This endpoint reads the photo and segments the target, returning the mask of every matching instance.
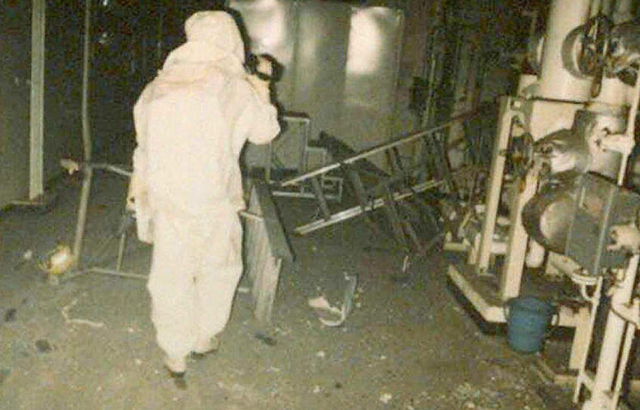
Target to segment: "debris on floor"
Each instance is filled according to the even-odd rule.
[[[61,309],[61,313],[65,321],[65,323],[70,324],[85,325],[94,328],[101,328],[106,325],[102,322],[95,322],[90,320],[84,319],[71,318],[69,311],[77,304],[79,300],[77,298],[73,300],[68,304]]]
[[[325,296],[320,296],[309,300],[308,305],[315,310],[314,311],[319,320],[326,326],[331,327],[337,327],[342,325],[346,320],[353,306],[353,301],[355,297],[358,283],[357,276],[345,274],[345,281],[347,282],[347,286],[345,290],[344,300],[341,308],[337,308],[329,303]]]
[[[382,403],[387,404],[391,401],[393,397],[392,395],[388,393],[385,393],[381,395],[379,399]]]
[[[262,333],[257,333],[256,335],[255,333],[255,338],[267,345],[269,346],[273,346],[277,345],[277,343],[276,339]]]
[[[36,262],[41,249],[50,249],[57,237],[71,237],[76,216],[75,207],[78,187],[74,185],[67,195],[68,201],[47,215],[8,213],[2,221],[9,229],[0,230],[4,247],[0,253],[0,310],[0,407],[25,410],[126,409],[173,409],[278,410],[311,409],[486,410],[519,409],[548,410],[535,389],[537,379],[528,366],[515,362],[503,336],[487,334],[478,339],[476,323],[464,311],[456,312],[457,300],[447,289],[441,254],[411,260],[412,285],[401,289],[388,283],[404,254],[391,248],[391,241],[381,237],[373,245],[389,252],[366,252],[359,240],[368,234],[368,225],[355,220],[304,238],[291,237],[298,259],[292,269],[283,269],[273,313],[273,329],[253,328],[254,318],[253,306],[245,296],[236,299],[230,323],[222,336],[222,349],[210,360],[189,363],[187,394],[178,393],[162,366],[162,352],[157,348],[148,293],[142,282],[116,279],[99,275],[84,275],[55,287],[43,281],[34,263],[25,264],[22,272],[9,269],[28,247],[34,249]],[[119,207],[127,192],[124,182],[117,179],[96,183],[97,201]],[[137,271],[148,269],[151,259],[151,248],[132,240],[127,244],[127,268]],[[327,318],[343,326],[331,331],[319,322],[308,303],[310,297],[321,296],[339,312]],[[285,218],[303,220],[312,209],[284,202]],[[90,251],[101,244],[102,228],[90,225],[85,248]],[[360,301],[367,309],[355,309]],[[113,262],[118,250],[114,243]]]
[[[17,309],[15,308],[10,308],[5,312],[4,321],[8,323],[13,322],[16,320]]]
[[[53,349],[51,345],[48,340],[43,339],[35,341],[35,345],[38,352],[39,353],[46,354],[52,351]]]

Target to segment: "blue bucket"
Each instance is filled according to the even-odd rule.
[[[554,307],[550,304],[534,297],[526,296],[511,299],[507,304],[507,328],[508,344],[513,350],[524,353],[534,353],[542,350],[545,335],[555,313]]]

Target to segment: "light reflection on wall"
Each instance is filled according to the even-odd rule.
[[[375,73],[382,62],[381,56],[383,47],[383,34],[380,28],[378,19],[380,15],[385,13],[385,9],[379,8],[371,8],[364,10],[354,10],[351,21],[351,26],[347,67],[347,73],[352,74],[365,75]]]
[[[270,54],[277,58],[279,62],[286,65],[291,61],[292,53],[287,43],[287,12],[289,7],[288,2],[283,2],[276,0],[262,0],[251,3],[250,8],[257,12],[248,14],[250,16],[259,16],[259,18],[245,23],[251,29],[249,34],[252,40],[251,51],[256,54],[261,54],[265,53]]]

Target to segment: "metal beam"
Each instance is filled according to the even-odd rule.
[[[31,40],[31,68],[30,101],[30,144],[29,199],[33,200],[43,195],[44,191],[44,164],[43,160],[44,144],[44,108],[45,72],[45,38],[46,16],[46,0],[32,0]]]

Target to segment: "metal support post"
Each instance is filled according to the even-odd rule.
[[[510,140],[513,115],[510,108],[512,99],[508,97],[503,97],[500,102],[500,120],[498,128],[497,137],[494,144],[490,175],[490,179],[488,185],[485,212],[477,260],[477,270],[481,273],[486,271],[489,266],[494,233],[501,193],[506,162],[506,151]]]
[[[126,232],[123,232],[121,236],[119,241],[118,254],[116,264],[116,271],[119,272],[121,271],[125,253],[127,241],[127,236]]]
[[[44,154],[44,101],[45,79],[45,38],[46,16],[46,0],[32,0],[31,67],[30,106],[30,147],[29,200],[33,200],[43,195],[44,191]]]
[[[312,177],[311,180],[312,189],[318,202],[323,218],[328,222],[331,218],[331,212],[329,208],[320,182],[318,177]]]
[[[525,259],[527,248],[528,236],[522,224],[522,210],[525,204],[532,198],[536,191],[538,180],[538,171],[532,168],[528,173],[515,181],[512,187],[513,193],[510,209],[511,221],[510,219],[509,237],[505,263],[500,280],[500,299],[507,300],[519,295],[523,272]]]
[[[75,267],[77,268],[81,266],[82,249],[83,245],[86,225],[88,205],[89,202],[93,176],[93,170],[91,167],[83,168],[84,176],[81,192],[80,201],[78,212],[75,237],[73,250],[73,254],[75,258]]]
[[[591,397],[584,403],[583,410],[616,410],[618,398],[614,391],[618,378],[623,377],[625,369],[620,367],[620,355],[626,331],[634,331],[627,327],[633,326],[611,309],[608,315],[596,374],[593,380],[593,387],[591,391]],[[611,306],[621,305],[630,303],[635,286],[638,266],[640,255],[634,255],[624,273],[624,278],[612,288],[613,292],[611,299]]]

